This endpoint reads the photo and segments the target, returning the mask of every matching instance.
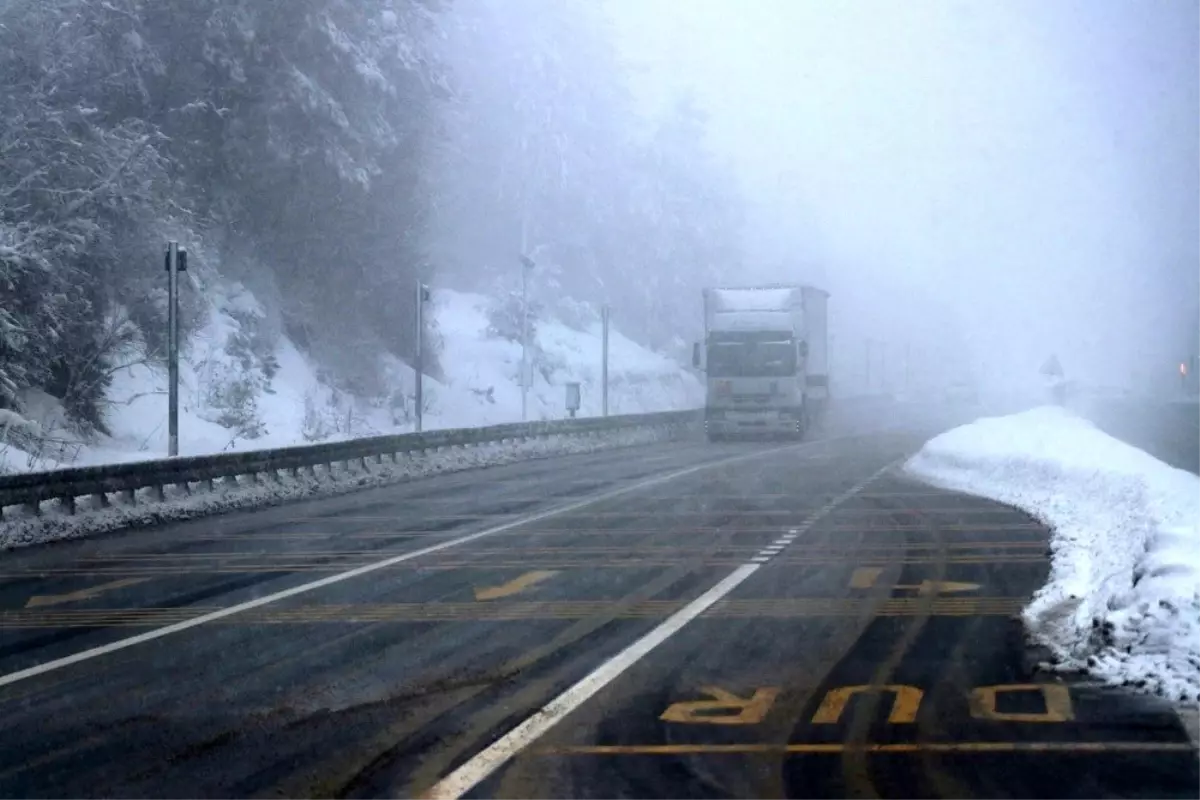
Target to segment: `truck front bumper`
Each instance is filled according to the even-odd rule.
[[[711,438],[726,438],[758,436],[797,435],[804,433],[804,419],[801,410],[778,409],[755,411],[738,411],[726,409],[706,409],[705,420],[705,431]]]

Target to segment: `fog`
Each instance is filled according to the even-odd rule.
[[[261,306],[237,389],[216,392],[249,420],[254,386],[268,386],[283,336],[317,362],[330,383],[352,396],[407,397],[381,364],[414,361],[417,283],[486,295],[495,336],[520,339],[524,314],[587,329],[607,304],[619,332],[686,365],[702,329],[701,289],[750,281],[813,282],[831,292],[831,384],[843,394],[972,380],[998,391],[1037,385],[1039,365],[1056,353],[1070,379],[1163,392],[1178,387],[1178,364],[1200,351],[1198,8],[1185,0],[1005,0],[748,0],[240,0],[163,0],[112,4],[81,0],[9,0],[0,4],[0,144],[0,409],[21,409],[28,391],[46,391],[87,435],[104,431],[112,377],[133,357],[163,363],[166,302],[159,274],[143,267],[173,237],[192,254],[181,333],[191,343],[225,281],[244,283]],[[437,377],[443,349],[437,326],[422,315],[424,364]],[[549,376],[557,365],[536,351],[532,364]]]
[[[869,345],[895,382],[902,381],[902,352],[913,354],[910,375],[931,370],[967,374],[992,387],[1029,384],[1047,355],[1057,353],[1069,377],[1106,384],[1164,389],[1177,379],[1178,362],[1196,351],[1198,315],[1198,130],[1197,5],[1185,2],[1142,3],[1107,0],[986,3],[937,0],[903,3],[857,1],[607,0],[639,104],[653,110],[681,86],[692,86],[709,114],[710,145],[733,160],[748,203],[745,274],[764,280],[814,280],[830,289],[835,375],[844,384],[864,380]]]

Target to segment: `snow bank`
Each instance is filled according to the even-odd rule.
[[[302,499],[336,495],[378,487],[445,472],[500,465],[517,461],[647,444],[672,438],[673,432],[665,426],[650,426],[620,430],[601,436],[558,435],[508,443],[493,443],[426,453],[401,454],[396,463],[369,464],[365,467],[348,464],[317,467],[312,474],[261,476],[255,482],[219,481],[211,491],[197,482],[185,490],[171,486],[164,497],[157,500],[149,490],[138,491],[136,505],[121,502],[116,495],[110,497],[111,506],[102,509],[93,498],[79,498],[76,515],[67,514],[54,502],[43,503],[41,516],[24,515],[17,509],[7,509],[5,521],[0,522],[0,550],[66,539],[80,538],[131,527],[147,526],[243,509],[275,505]]]
[[[1196,699],[1200,694],[1200,480],[1106,434],[1073,413],[1057,407],[1041,407],[1010,416],[982,419],[935,437],[905,465],[906,471],[936,486],[986,497],[1021,508],[1053,528],[1051,574],[1023,614],[1032,635],[1051,650],[1063,669],[1082,669],[1109,683],[1130,685],[1175,699]]]

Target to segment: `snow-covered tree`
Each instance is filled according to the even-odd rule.
[[[148,342],[162,322],[160,250],[167,237],[206,243],[200,250],[226,273],[276,287],[289,329],[336,351],[336,342],[367,341],[405,356],[412,341],[412,286],[428,268],[419,245],[428,205],[423,161],[443,80],[428,45],[437,35],[439,5],[431,0],[295,0],[270,4],[254,0],[12,0],[0,5],[0,388],[0,405],[15,406],[21,389],[38,385],[61,397],[77,420],[102,428],[102,395],[114,340],[109,323],[119,302]]]
[[[440,141],[434,171],[435,214],[431,232],[431,250],[447,276],[474,289],[519,281],[519,254],[525,252],[537,262],[532,291],[549,304],[561,297],[619,306],[628,329],[655,344],[666,342],[695,315],[679,309],[699,309],[699,288],[714,273],[734,274],[736,268],[737,198],[727,172],[706,151],[703,114],[684,101],[656,127],[639,118],[629,97],[626,80],[600,8],[583,0],[481,0],[454,6],[447,17],[444,57],[451,69],[454,100],[444,110],[447,137]]]

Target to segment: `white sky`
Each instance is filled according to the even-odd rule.
[[[675,87],[692,86],[711,114],[711,145],[733,159],[756,213],[751,239],[765,278],[798,277],[777,271],[783,262],[831,288],[838,336],[848,360],[869,336],[928,352],[964,343],[970,368],[1002,376],[1032,376],[1049,351],[1057,352],[1069,374],[1117,383],[1170,380],[1179,359],[1197,347],[1200,189],[1199,5],[1184,0],[607,0],[642,103],[655,111]]]

